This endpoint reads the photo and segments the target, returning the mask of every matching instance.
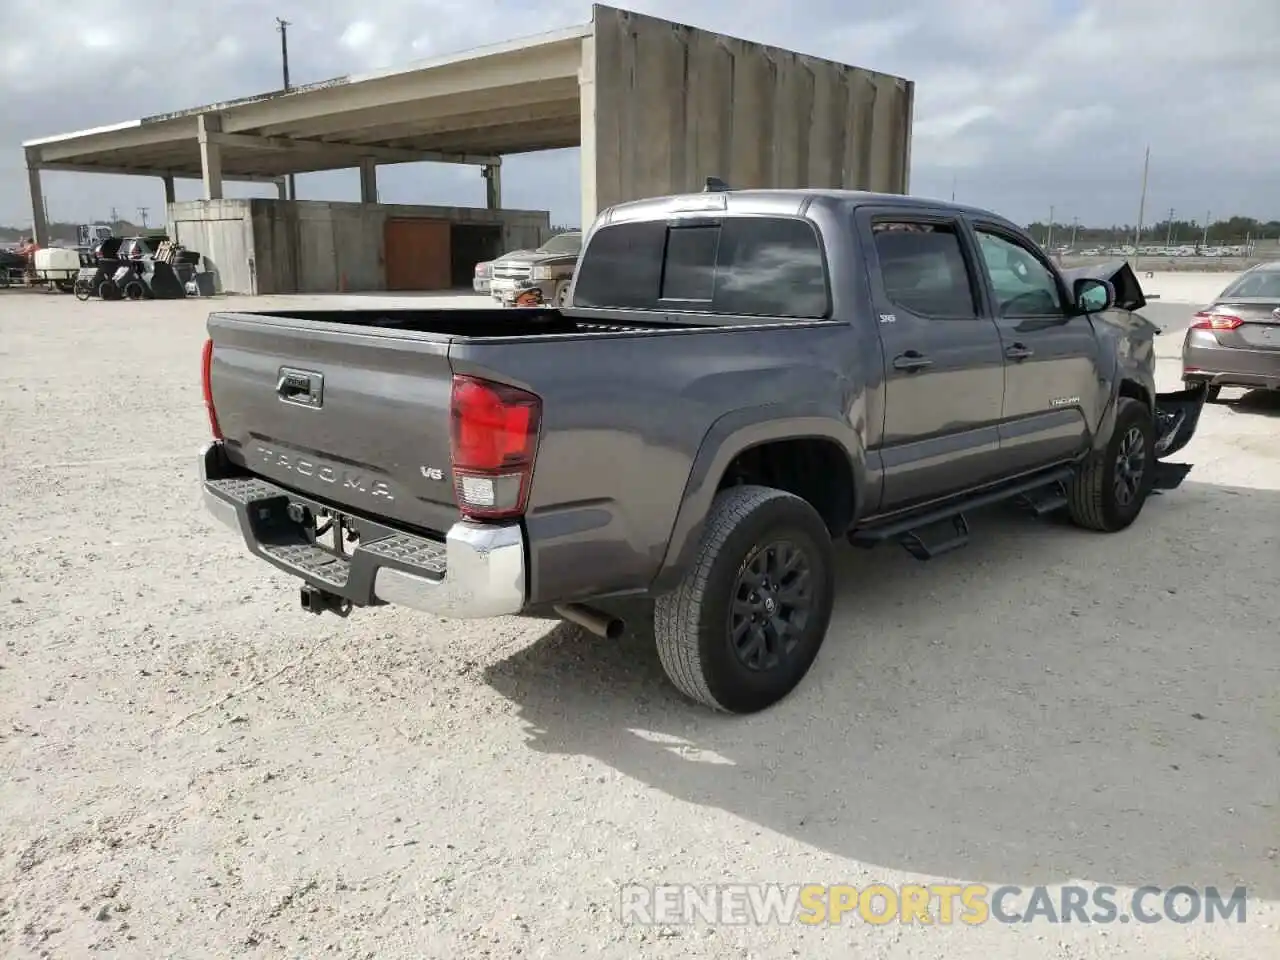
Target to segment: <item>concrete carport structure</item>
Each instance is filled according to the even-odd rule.
[[[583,227],[604,207],[621,201],[700,187],[707,176],[718,176],[736,187],[838,187],[907,192],[913,85],[906,80],[720,35],[597,4],[589,24],[376,73],[348,77],[25,143],[36,237],[45,240],[40,172],[60,170],[156,176],[165,181],[170,231],[215,264],[225,290],[250,293],[441,288],[457,284],[459,242],[474,261],[542,240],[550,227],[546,212],[501,209],[501,164],[503,155],[581,146]],[[486,209],[377,204],[377,166],[422,161],[475,165],[486,182]],[[283,181],[289,174],[359,167],[360,204],[287,200]],[[222,186],[231,179],[276,182],[280,199],[225,200]],[[201,179],[203,200],[174,203],[173,179]]]

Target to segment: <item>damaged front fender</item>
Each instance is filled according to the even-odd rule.
[[[1191,468],[1191,464],[1167,463],[1164,459],[1184,448],[1194,435],[1208,394],[1208,383],[1201,383],[1183,390],[1157,394],[1155,415],[1156,419],[1155,468],[1154,489],[1161,490],[1173,489],[1180,485]]]

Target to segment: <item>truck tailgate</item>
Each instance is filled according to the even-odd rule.
[[[257,474],[339,506],[392,519],[430,531],[444,531],[460,517],[451,486],[449,438],[451,371],[448,356],[449,340],[366,328],[217,312],[209,317],[208,330],[214,344],[210,376],[212,399],[229,458]]]

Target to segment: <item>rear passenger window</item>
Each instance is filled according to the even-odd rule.
[[[970,276],[954,226],[947,224],[895,221],[873,223],[873,232],[882,281],[886,295],[893,304],[920,317],[944,319],[972,319],[978,315]]]
[[[670,226],[660,221],[603,226],[590,238],[579,269],[580,276],[573,300],[575,306],[802,319],[820,319],[828,316],[830,303],[820,238],[808,221],[773,217],[725,217],[720,222]]]

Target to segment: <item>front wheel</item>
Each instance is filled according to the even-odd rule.
[[[746,485],[723,490],[712,503],[695,559],[679,588],[656,601],[654,626],[659,658],[668,677],[683,694],[718,711],[743,714],[761,711],[786,697],[806,675],[825,639],[834,599],[833,548],[830,533],[814,508],[803,499],[777,489]]]
[[[85,302],[92,298],[94,292],[92,281],[85,279],[76,279],[73,292],[78,300]]]
[[[1078,526],[1104,532],[1114,532],[1126,528],[1136,520],[1152,488],[1155,465],[1155,424],[1150,409],[1141,401],[1123,396],[1119,401],[1113,432],[1104,452],[1082,465],[1068,486],[1068,509],[1072,520]]]

